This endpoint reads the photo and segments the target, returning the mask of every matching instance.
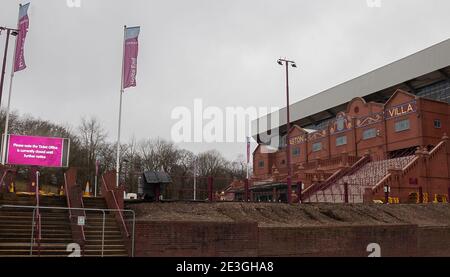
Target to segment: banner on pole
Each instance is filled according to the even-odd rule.
[[[123,83],[123,89],[136,86],[137,67],[137,63],[139,44],[138,39],[140,31],[140,27],[125,28],[124,54]]]
[[[10,165],[17,165],[36,166],[60,168],[61,167],[68,167],[69,161],[70,140],[62,138],[40,137],[13,135],[8,135],[6,159],[6,163]]]
[[[24,54],[24,50],[25,42],[29,26],[28,10],[30,3],[20,6],[19,15],[19,20],[18,25],[19,33],[16,40],[15,60],[14,67],[14,72],[17,72],[23,70],[27,67],[25,61]]]

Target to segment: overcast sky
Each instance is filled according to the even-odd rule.
[[[185,106],[192,109],[194,98],[202,99],[204,106],[282,107],[284,103],[284,71],[276,63],[276,58],[285,57],[296,60],[300,68],[291,73],[291,100],[297,101],[440,42],[450,37],[450,0],[381,0],[381,8],[369,8],[366,0],[120,0],[81,0],[81,8],[69,8],[65,0],[32,0],[30,10],[30,28],[26,45],[27,70],[15,74],[12,109],[44,119],[77,126],[82,116],[97,116],[104,125],[112,142],[116,139],[123,35],[122,25],[141,25],[137,88],[128,89],[124,97],[123,126],[123,141],[129,140],[133,135],[138,139],[161,137],[170,140],[171,127],[178,121],[171,119],[171,111],[178,106]],[[187,143],[179,146],[195,152],[216,149],[230,159],[245,153],[245,145],[237,143]],[[0,25],[16,26],[19,0],[1,0]],[[0,54],[4,49],[4,36],[0,36]],[[8,99],[4,92],[2,107]]]

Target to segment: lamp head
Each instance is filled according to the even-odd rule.
[[[279,60],[276,62],[280,65],[284,65],[283,64],[281,60]]]
[[[293,68],[297,68],[297,66],[294,62],[292,65]]]

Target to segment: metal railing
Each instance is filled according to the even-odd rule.
[[[0,187],[1,189],[4,185],[5,187],[5,185],[4,181],[9,171],[7,170],[5,170],[1,178],[0,183]]]
[[[82,211],[85,213],[86,211],[101,212],[103,217],[102,218],[102,229],[101,252],[101,257],[104,257],[105,239],[106,212],[110,212],[131,213],[132,217],[132,223],[131,246],[131,256],[134,257],[135,241],[135,224],[136,218],[134,210],[114,209],[109,209],[87,208],[73,208],[59,207],[31,206],[9,205],[0,205],[0,209],[28,209],[32,210],[33,214],[31,226],[31,235],[30,256],[34,255],[33,254],[33,247],[35,243],[34,238],[34,231],[37,224],[35,220],[36,211],[41,210],[63,210],[71,212],[72,211]],[[41,252],[38,252],[39,257]],[[89,218],[86,219],[89,221]]]
[[[72,207],[71,203],[70,198],[72,192],[70,191],[69,190],[67,183],[67,177],[65,172],[64,175],[64,183],[66,195],[67,203],[68,208],[70,208],[69,213],[69,219],[71,223],[73,221],[71,220],[75,217],[74,216],[71,209]],[[84,226],[80,226],[81,232],[82,237],[83,241],[87,241],[86,240],[84,229]],[[84,207],[84,205],[82,199],[82,195],[81,198],[81,203],[83,209]],[[84,212],[84,216],[86,217],[86,215]]]
[[[127,237],[130,237],[130,235],[127,227],[124,220],[123,215],[120,211],[121,210],[120,208],[116,197],[114,191],[109,189],[104,178],[104,176],[102,176],[103,184],[101,184],[105,187],[105,191],[112,194],[115,205],[117,207],[116,212],[117,210],[121,220],[121,222],[123,226]]]
[[[83,213],[83,215],[86,219],[87,218],[86,213],[84,209],[83,195],[81,193],[80,198],[81,207],[83,210],[82,209]],[[86,241],[85,230],[84,231],[84,226],[81,226],[81,232],[83,240]]]

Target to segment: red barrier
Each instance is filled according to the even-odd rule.
[[[249,180],[247,179],[245,179],[245,183],[244,187],[245,185],[244,189],[245,191],[244,190],[245,199],[244,197],[245,201],[245,202],[249,202],[250,198],[249,200]]]
[[[208,177],[208,198],[209,202],[213,202],[214,201],[213,196],[213,177],[209,176],[211,177]]]

